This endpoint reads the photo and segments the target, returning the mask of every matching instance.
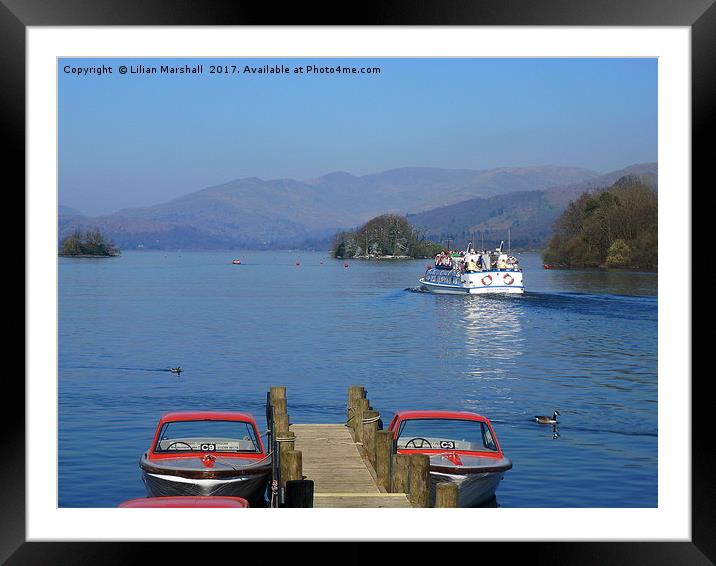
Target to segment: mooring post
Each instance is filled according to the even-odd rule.
[[[355,433],[356,423],[355,413],[357,401],[360,399],[365,398],[365,389],[363,386],[355,385],[350,385],[348,392],[347,416],[346,420],[348,425]]]
[[[393,493],[404,493],[409,494],[410,490],[410,485],[409,481],[410,477],[410,459],[408,454],[393,454],[391,460],[391,482],[390,491]]]
[[[286,451],[290,450],[294,450],[295,446],[295,431],[288,431],[281,436],[277,437],[277,440],[279,448],[280,460],[282,460],[284,455]]]
[[[430,459],[428,455],[424,454],[410,454],[410,500],[413,507],[428,507],[429,497],[429,465]]]
[[[272,403],[274,410],[274,415],[283,414],[287,414],[287,401],[285,397],[277,397]]]
[[[289,431],[289,417],[287,413],[274,413],[274,425],[276,436],[277,438],[281,437],[285,437]]]
[[[284,488],[287,481],[303,479],[302,472],[302,452],[294,450],[287,450],[281,454],[281,478],[282,488]]]
[[[375,470],[376,454],[376,436],[378,424],[379,414],[377,411],[371,410],[367,410],[362,412],[363,433],[362,437],[363,445],[367,453],[369,459]]]
[[[376,433],[375,442],[376,450],[375,467],[378,486],[390,491],[391,487],[391,462],[393,447],[393,431],[379,430]]]
[[[286,399],[286,386],[271,386],[270,389],[270,398],[273,406],[275,406],[276,400],[280,398]]]
[[[364,416],[363,417],[364,412],[369,410],[369,400],[365,398],[362,398],[357,400],[355,407],[355,422],[354,437],[356,443],[363,443],[363,427],[362,423]]]
[[[448,481],[444,482],[441,482],[436,485],[436,489],[435,508],[454,508],[458,506],[458,495],[459,489],[457,484],[453,482]]]

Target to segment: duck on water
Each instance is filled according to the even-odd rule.
[[[561,414],[556,409],[553,413],[552,417],[546,416],[535,416],[535,421],[539,424],[558,424],[557,417]]]

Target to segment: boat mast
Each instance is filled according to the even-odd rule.
[[[509,227],[508,230],[508,255],[511,255],[511,232]]]

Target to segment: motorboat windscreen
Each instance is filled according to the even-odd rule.
[[[409,419],[402,421],[397,438],[397,449],[409,449],[459,450],[483,452],[498,452],[497,444],[489,427],[484,423],[480,421],[460,419],[420,418],[422,419]]]
[[[260,453],[261,449],[252,423],[241,421],[203,420],[192,420],[190,421],[173,421],[165,423],[160,432],[157,443],[154,449],[154,453],[195,452]]]

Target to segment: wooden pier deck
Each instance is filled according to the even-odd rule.
[[[303,475],[314,481],[314,507],[387,508],[401,508],[412,507],[405,493],[387,493],[377,486],[372,468],[353,440],[349,428],[342,424],[291,424],[289,429],[295,433],[295,450],[302,452]]]

